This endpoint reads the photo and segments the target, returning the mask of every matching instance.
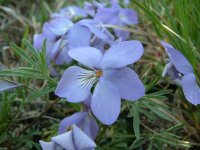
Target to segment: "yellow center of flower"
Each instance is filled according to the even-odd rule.
[[[103,73],[102,70],[100,70],[96,73],[96,77],[100,77],[102,74]]]

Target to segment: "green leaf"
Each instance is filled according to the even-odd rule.
[[[160,77],[155,77],[157,78],[153,78],[147,86],[146,85],[145,92],[147,92],[155,86],[160,79]]]
[[[184,124],[180,124],[176,125],[166,130],[168,132],[172,132],[182,128],[186,125]]]
[[[18,54],[28,62],[34,66],[37,67],[37,66],[31,57],[30,57],[25,53],[23,49],[19,48],[18,46],[13,43],[10,43],[10,45],[17,54]]]
[[[29,77],[39,79],[44,79],[46,78],[42,75],[35,73],[26,71],[16,70],[12,70],[7,69],[0,71],[0,76],[12,76],[25,77]]]
[[[148,108],[152,110],[150,111],[152,111],[159,116],[169,121],[172,121],[171,118],[159,110],[158,107],[150,106],[152,105],[147,105]]]
[[[136,138],[139,138],[140,136],[139,122],[140,121],[138,112],[136,107],[135,106],[134,104],[134,112],[133,125],[134,130]]]
[[[141,138],[137,138],[132,144],[130,148],[130,150],[135,149],[139,147],[143,144],[144,144],[145,141],[143,137],[139,137]]]
[[[29,25],[27,25],[27,26],[24,33],[23,38],[23,39],[27,39],[28,38],[29,30]],[[23,42],[21,42],[21,49],[25,49],[23,48],[25,47]]]
[[[35,98],[41,97],[49,93],[54,91],[56,89],[54,88],[49,88],[51,89],[46,88],[41,91],[39,91],[35,92],[28,97],[26,101],[26,103],[32,102],[30,101],[37,99]]]
[[[39,56],[37,52],[34,48],[29,42],[28,40],[24,39],[22,40],[23,42],[26,46],[33,54],[38,60],[39,58]]]

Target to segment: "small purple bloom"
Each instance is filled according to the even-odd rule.
[[[98,8],[102,8],[106,6],[108,4],[106,3],[100,3],[96,1],[93,1],[93,3],[90,3],[85,1],[84,4],[84,8],[87,13],[91,16],[94,16],[95,15]]]
[[[58,22],[57,26],[55,25],[57,20],[58,21],[60,20],[57,19],[53,20],[49,23],[45,23],[43,27],[43,33],[41,34],[35,34],[34,37],[34,41],[33,43],[34,47],[40,51],[41,51],[44,40],[47,39],[46,45],[47,49],[46,51],[47,61],[47,65],[49,65],[51,60],[55,59],[55,63],[59,65],[64,63],[64,62],[68,63],[71,62],[71,58],[68,55],[68,44],[66,40],[66,39],[63,38],[63,34],[65,34],[65,32],[61,31],[56,32],[56,28],[57,30],[60,26],[59,25],[60,23]],[[70,20],[65,21],[68,23],[69,21]]]
[[[131,64],[135,62],[142,56],[143,52],[143,48],[142,44],[138,41],[125,41],[113,46],[103,55],[98,49],[91,47],[82,47],[69,50],[69,55],[74,59],[93,70],[86,70],[76,66],[72,66],[67,69],[59,82],[55,92],[58,96],[67,98],[68,102],[80,102],[86,99],[90,95],[90,90],[94,83],[98,81],[93,93],[91,101],[91,107],[92,111],[97,118],[103,123],[109,125],[115,122],[120,112],[121,98],[133,101],[138,99],[142,97],[145,93],[145,89],[137,74],[129,68],[124,66]]]
[[[113,0],[111,0],[111,7],[109,8],[100,8],[97,10],[97,14],[93,17],[95,18],[93,19],[100,20],[105,24],[117,25],[119,26],[126,27],[126,24],[137,24],[138,22],[138,18],[136,12],[129,8],[123,8],[117,3]],[[118,29],[114,29],[114,31],[117,36],[122,38],[122,40],[126,40],[128,37],[130,33],[127,31],[123,31]]]
[[[170,62],[167,64],[163,73],[163,77],[167,74],[169,74],[173,80],[181,86],[182,86],[183,91],[186,98],[189,101],[193,104],[195,105],[200,104],[200,98],[199,100],[200,94],[200,89],[196,81],[196,78],[192,66],[184,56],[184,55],[169,44],[163,41],[161,41],[162,44],[164,48],[170,59]]]
[[[90,139],[84,132],[75,125],[74,126],[72,130],[54,137],[51,138],[51,142],[45,142],[40,140],[39,142],[42,148],[42,150],[93,150],[96,146],[96,145],[93,140]]]
[[[75,6],[67,6],[69,7],[61,8],[58,13],[55,13],[51,14],[52,19],[53,18],[62,17],[67,17],[69,19],[75,19],[79,17],[83,18],[87,17],[87,15],[86,11],[82,8]]]
[[[87,99],[83,101],[84,105],[86,105],[87,109],[82,112],[78,112],[69,117],[66,118],[62,120],[60,125],[58,134],[62,134],[62,133],[66,132],[66,129],[74,124],[78,126],[79,128],[83,128],[84,133],[90,137],[90,138],[94,140],[96,137],[98,133],[99,128],[98,125],[91,114],[90,110],[91,96],[91,94]]]

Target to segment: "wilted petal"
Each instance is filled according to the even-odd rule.
[[[87,116],[87,112],[78,112],[69,117],[67,117],[61,121],[58,133],[59,134],[65,133],[67,129],[67,127],[71,127],[73,124],[77,124],[75,125],[80,126],[81,123],[83,123],[83,119]]]
[[[61,97],[67,98],[67,101],[72,102],[79,102],[84,100],[89,96],[92,85],[88,83],[87,85],[83,84],[81,78],[80,80],[81,76],[79,75],[84,74],[86,74],[91,71],[88,71],[86,70],[76,66],[70,66],[65,72],[60,80],[56,89],[55,94]]]
[[[1,92],[14,88],[22,86],[23,85],[10,81],[6,80],[8,81],[4,80],[1,80],[0,78],[0,92]]]
[[[90,68],[97,69],[100,67],[100,63],[102,59],[102,53],[98,49],[91,47],[79,47],[81,48],[76,48],[69,50],[69,53],[68,51],[69,56],[86,66]]]
[[[92,111],[97,118],[103,123],[107,125],[109,125],[115,122],[119,116],[121,103],[120,95],[118,89],[109,81],[108,81],[102,77],[101,77],[99,82],[98,82],[96,86],[92,97],[91,104]]]
[[[94,119],[91,115],[92,114],[88,114],[86,118],[84,120],[83,125],[83,129],[84,133],[86,133],[90,138],[94,140],[95,139],[97,135],[99,130],[99,126],[98,125]]]
[[[113,68],[118,68],[123,67],[129,64],[131,64],[137,61],[142,56],[143,52],[143,48],[142,44],[138,41],[125,41],[111,47],[105,54],[103,58],[101,63],[101,67],[104,69]]]
[[[66,17],[58,17],[60,18],[53,19],[50,23],[50,29],[55,35],[60,36],[64,35],[73,25],[73,23]]]
[[[134,71],[129,68],[125,67],[122,68],[109,70],[104,70],[103,75],[104,78],[110,81],[118,88],[121,98],[128,100],[136,100],[140,98],[145,95],[145,90],[144,86],[138,76]]]
[[[73,138],[72,135],[73,137],[72,133],[73,135],[72,131],[68,131],[68,132],[61,134],[57,136],[51,138],[52,141],[59,145],[63,148],[67,150],[76,150],[74,144]]]
[[[200,89],[196,81],[196,78],[194,74],[193,73],[189,73],[189,74],[184,75],[182,79],[182,86],[184,94],[187,100],[193,104],[196,105],[200,104]]]
[[[73,139],[75,146],[77,149],[78,150],[90,150],[96,147],[96,145],[93,140],[88,137],[84,132],[75,125],[74,126],[74,127],[72,131],[73,133]]]
[[[67,35],[67,38],[69,42],[70,46],[70,48],[72,48],[84,46],[89,46],[90,44],[91,34],[88,28],[77,24],[75,24],[69,31]]]
[[[129,24],[137,24],[138,23],[138,19],[137,14],[136,12],[129,8],[124,8],[126,9],[121,9],[120,11],[120,15],[119,13],[120,18],[124,23]]]
[[[178,71],[184,74],[189,73],[193,73],[193,68],[192,66],[184,56],[183,54],[174,48],[169,44],[163,41],[161,41],[162,44],[165,49],[165,50],[170,58],[171,61]]]
[[[45,142],[41,140],[39,142],[42,148],[42,150],[55,150],[56,146],[57,145],[53,142]]]

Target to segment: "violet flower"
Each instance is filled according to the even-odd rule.
[[[100,51],[104,54],[112,45],[115,45],[122,41],[122,39],[120,38],[116,40],[114,40],[114,36],[105,28],[101,22],[96,22],[96,24],[100,24],[99,27],[102,32],[108,37],[107,39],[103,39],[96,36],[93,37],[91,41],[91,45],[96,48],[100,50],[102,50]]]
[[[94,19],[100,20],[105,24],[117,25],[119,26],[126,27],[126,24],[137,24],[138,22],[138,18],[136,12],[129,8],[123,8],[117,3],[113,0],[111,0],[111,7],[109,8],[100,8],[97,10],[97,14],[94,17]],[[127,31],[120,30],[118,29],[114,29],[114,31],[117,36],[122,38],[122,40],[126,40],[129,36],[130,33]]]
[[[86,12],[83,8],[76,6],[67,6],[69,7],[61,8],[58,13],[53,13],[51,14],[51,18],[63,17],[67,17],[69,19],[76,19],[80,17],[82,18],[86,18],[87,17],[87,13]]]
[[[102,3],[96,2],[98,1],[92,1],[94,2],[90,3],[86,1],[84,3],[84,9],[90,16],[94,16],[95,15],[98,8],[102,8],[106,6],[108,4],[106,2]]]
[[[34,36],[34,40],[33,44],[34,48],[39,49],[37,50],[41,51],[43,43],[46,37],[47,40],[46,45],[47,49],[46,50],[47,61],[47,65],[49,65],[51,60],[54,60],[55,58],[55,63],[59,65],[63,64],[64,62],[69,63],[70,63],[72,59],[69,57],[68,52],[69,48],[68,47],[68,43],[64,37],[63,39],[63,36],[67,31],[56,33],[54,31],[56,27],[52,26],[58,21],[58,19],[54,19],[49,23],[45,23],[43,27],[43,33],[41,34],[35,34]],[[69,23],[68,19],[66,22],[64,23]]]
[[[163,77],[167,74],[171,76],[171,78],[176,82],[174,83],[178,83],[178,85],[182,86],[183,91],[185,96],[188,101],[195,105],[200,104],[200,89],[196,81],[196,79],[193,68],[192,66],[184,56],[184,55],[169,44],[163,41],[161,41],[162,44],[164,48],[170,59],[169,63],[166,66],[163,73]]]
[[[61,134],[65,132],[67,128],[72,126],[74,124],[78,126],[79,128],[83,128],[83,132],[87,135],[92,139],[94,140],[96,137],[98,133],[99,127],[98,125],[91,114],[90,110],[91,96],[91,94],[87,99],[83,101],[83,102],[86,107],[86,111],[85,109],[83,112],[78,112],[69,117],[67,117],[61,121],[58,134]]]
[[[57,18],[53,23],[52,21],[51,28],[52,32],[57,35],[64,35],[64,39],[65,37],[68,41],[70,50],[72,48],[83,46],[90,46],[91,32],[95,35],[101,38],[105,39],[107,38],[105,34],[100,31],[94,24],[94,21],[90,19],[85,19],[78,22],[74,24],[69,20],[67,18],[61,17],[62,18]]]
[[[102,53],[98,49],[91,47],[82,47],[69,50],[69,55],[74,59],[93,70],[86,70],[76,66],[72,66],[67,69],[59,82],[55,92],[55,94],[61,97],[65,97],[70,102],[80,102],[86,99],[90,95],[90,90],[94,84],[94,83],[98,81],[93,93],[91,101],[91,107],[92,111],[97,118],[103,123],[109,125],[115,122],[120,112],[121,98],[124,99],[133,101],[138,99],[142,97],[145,93],[145,89],[137,74],[129,68],[124,66],[131,64],[135,62],[142,56],[143,52],[143,48],[142,44],[138,41],[125,41],[113,46],[102,56]]]
[[[51,138],[51,142],[45,142],[40,140],[39,142],[42,148],[42,150],[95,150],[93,149],[97,146],[96,145],[93,140],[92,140],[80,129],[75,125],[74,126],[72,130],[54,137]]]

